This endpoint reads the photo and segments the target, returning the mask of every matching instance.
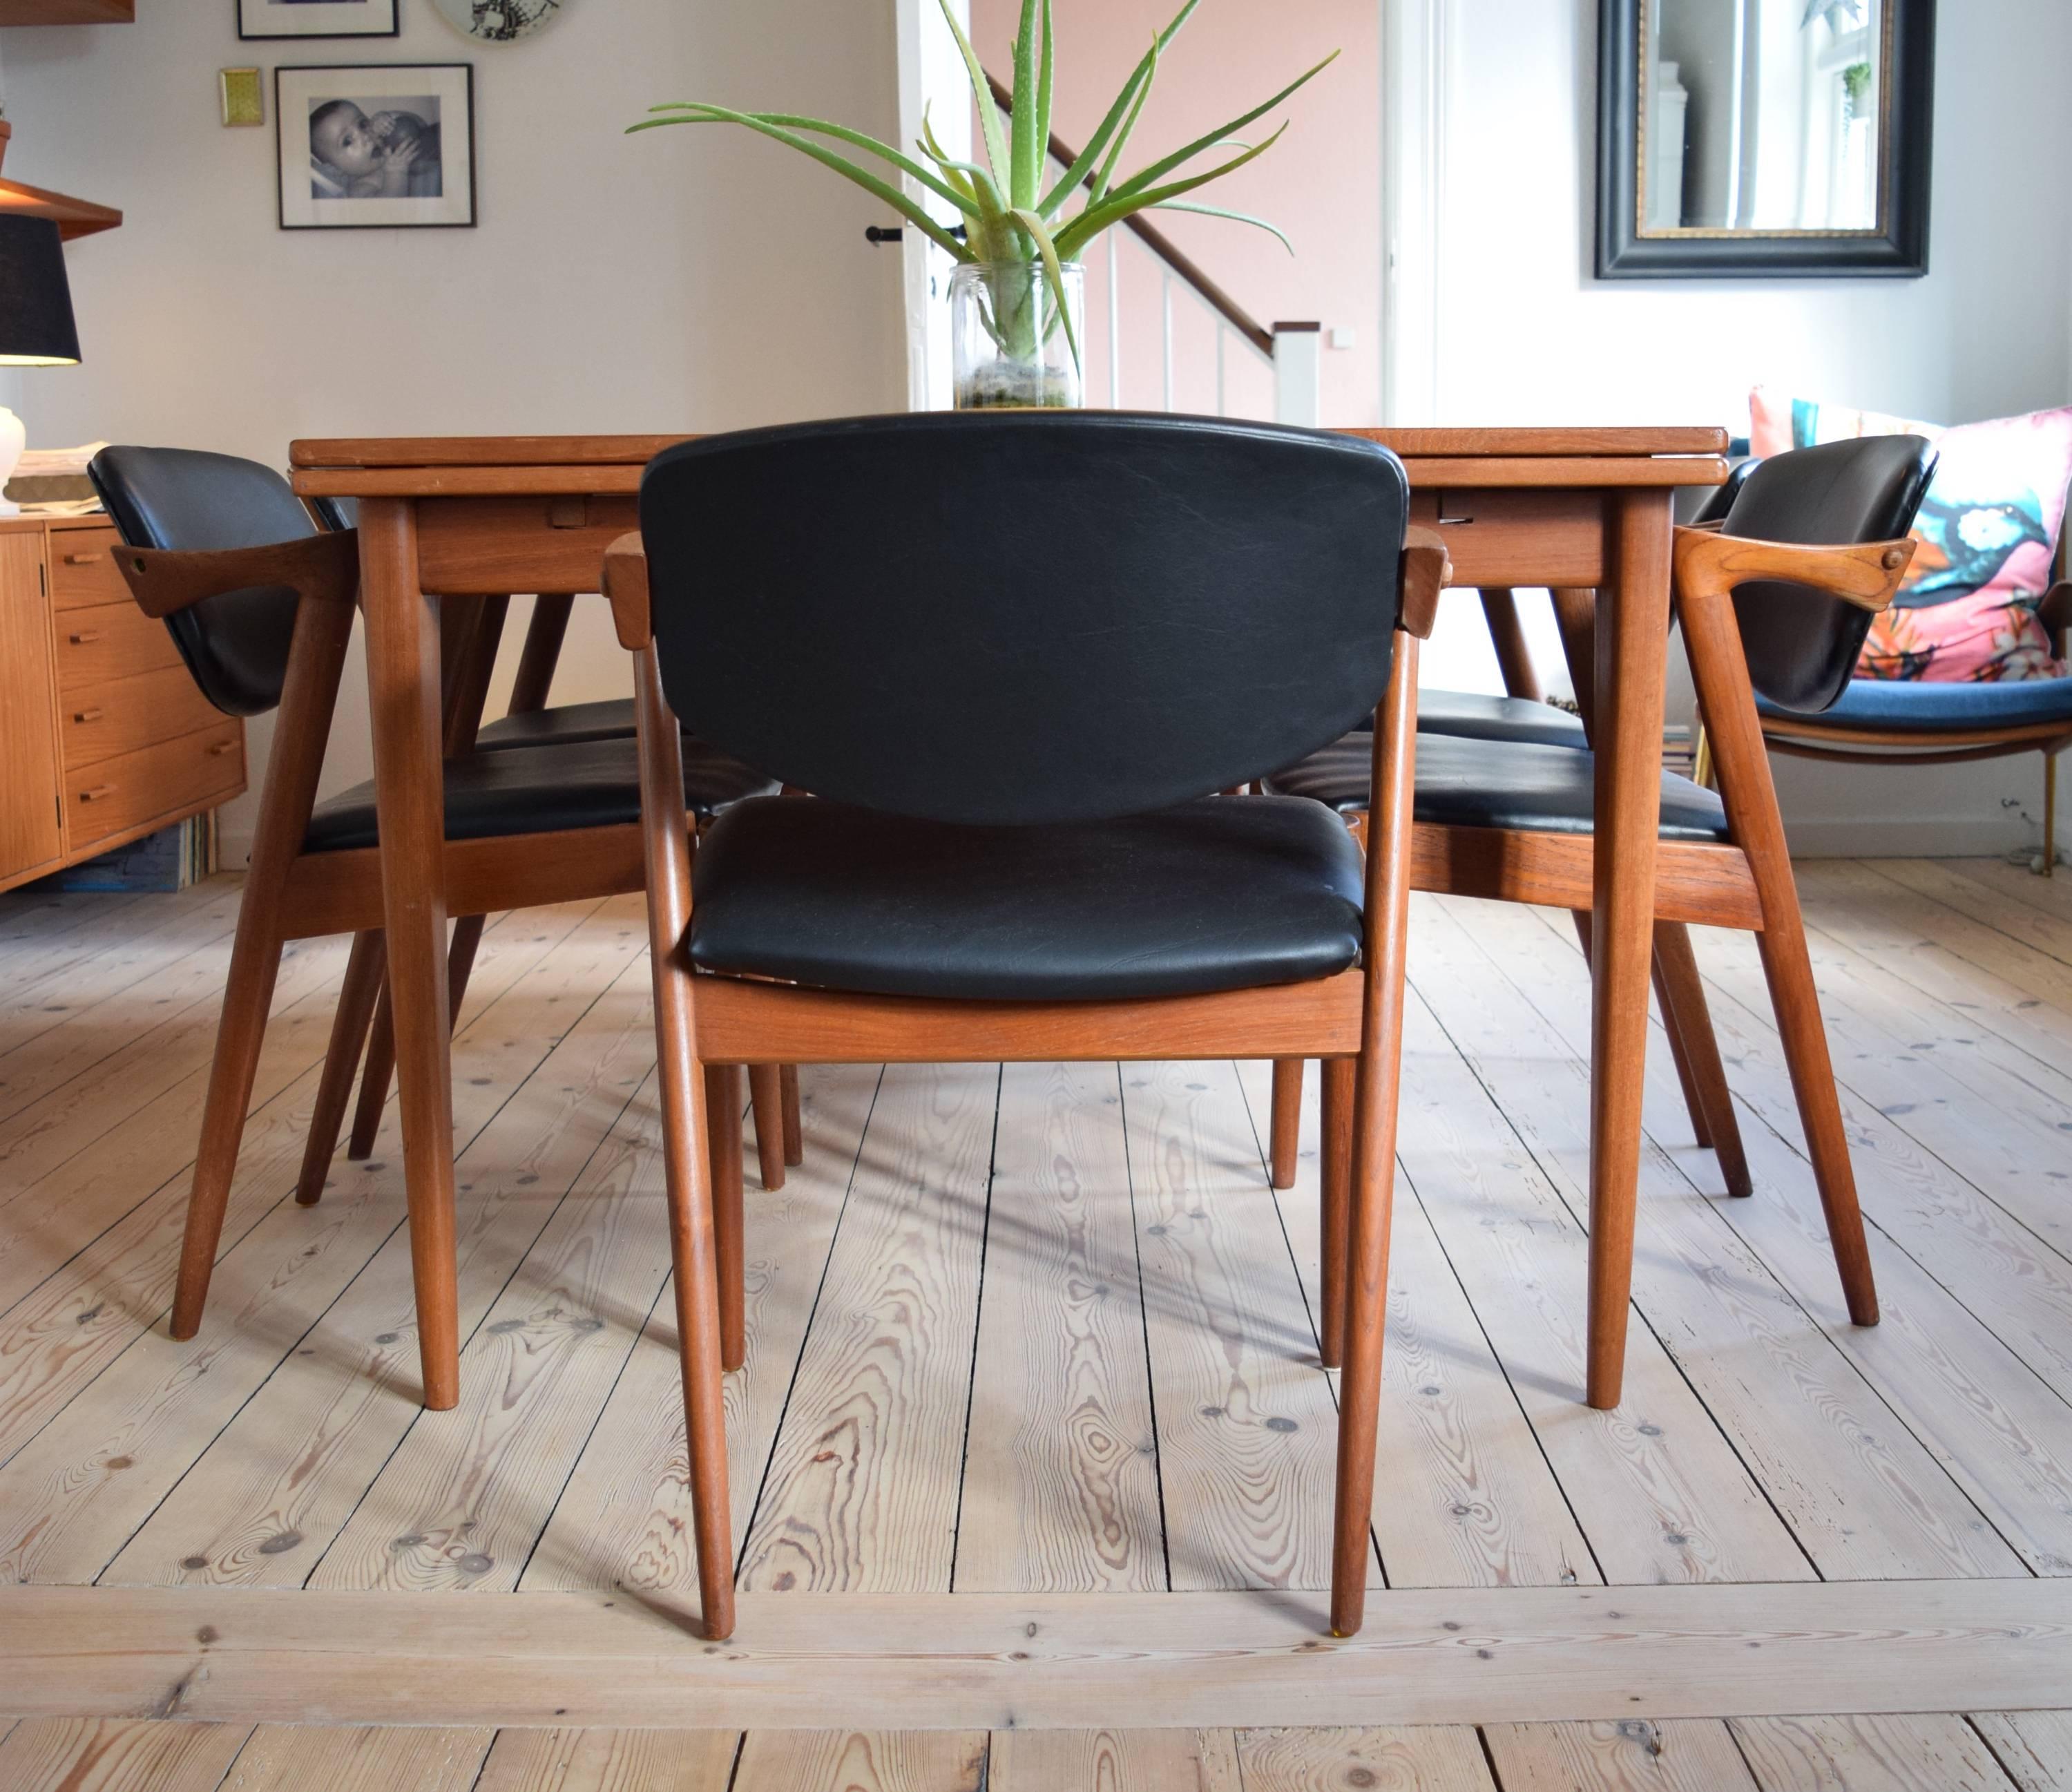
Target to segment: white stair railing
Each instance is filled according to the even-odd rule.
[[[1156,274],[1156,309],[1149,313],[1157,341],[1157,408],[1169,412],[1182,408],[1201,410],[1211,389],[1215,416],[1257,414],[1281,423],[1314,428],[1320,424],[1321,328],[1314,322],[1275,323],[1270,328],[1259,323],[1141,212],[1105,233],[1100,295],[1089,295],[1089,311],[1104,319],[1105,354],[1089,360],[1106,364],[1105,393],[1089,380],[1088,402],[1104,398],[1106,409],[1133,408],[1124,404],[1125,336],[1135,349],[1147,333],[1139,317],[1125,310],[1125,288],[1133,298],[1142,292],[1145,272]],[[1209,324],[1214,348],[1191,366],[1176,320],[1176,298]],[[1060,173],[1077,160],[1078,152],[1051,134],[1048,156]],[[1234,375],[1229,353],[1235,344],[1239,369],[1264,369],[1270,378],[1270,402],[1256,380]],[[997,80],[991,80],[994,97],[1004,111],[1012,112],[1012,94]],[[1199,396],[1189,406],[1181,404],[1182,391]]]

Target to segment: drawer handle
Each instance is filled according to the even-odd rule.
[[[105,711],[97,706],[76,712],[74,720],[78,724],[90,724],[102,719]]]
[[[81,566],[101,562],[105,557],[105,554],[99,552],[69,554],[64,556],[64,563],[69,566]]]
[[[104,783],[83,790],[80,793],[80,801],[83,803],[88,803],[114,795],[116,787]]]
[[[98,629],[89,629],[72,633],[69,637],[70,645],[91,645],[104,639],[104,632]]]
[[[236,751],[237,744],[234,739],[225,739],[211,744],[208,749],[210,756],[221,756]]]

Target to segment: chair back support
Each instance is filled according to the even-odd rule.
[[[1689,520],[1694,527],[1723,522],[1746,482],[1762,461],[1750,457],[1737,462],[1730,468],[1726,480],[1710,492],[1702,506]]]
[[[90,463],[88,472],[114,525],[127,544],[150,549],[204,551],[270,545],[316,533],[309,515],[281,474],[260,463],[220,454],[189,450],[116,446],[102,450]],[[166,619],[166,625],[195,683],[212,705],[228,714],[247,717],[272,710],[280,701],[295,620],[296,595],[284,587],[223,592]]]
[[[341,532],[356,528],[358,523],[358,499],[349,496],[317,496],[307,501],[323,528],[331,532]]]
[[[1765,459],[1747,476],[1725,516],[1723,534],[1807,546],[1840,546],[1906,538],[1935,470],[1937,451],[1918,435],[1892,435],[1851,439],[1790,451]],[[1733,597],[1751,682],[1758,694],[1782,708],[1814,714],[1830,707],[1846,689],[1871,624],[1869,612],[1809,588],[1771,581],[1738,587]]]
[[[1129,414],[1030,411],[867,418],[713,437],[664,451],[646,470],[639,505],[664,690],[686,729],[769,773],[821,796],[892,814],[956,823],[1034,824],[1140,814],[1242,782],[1297,760],[1374,711],[1390,677],[1408,501],[1407,477],[1393,454],[1367,442],[1249,424]]]

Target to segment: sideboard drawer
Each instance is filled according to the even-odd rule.
[[[226,801],[245,786],[242,724],[234,719],[220,718],[216,726],[65,772],[68,848],[75,854],[93,842],[166,816]]]
[[[121,542],[117,532],[113,528],[51,530],[50,584],[54,608],[61,612],[72,608],[130,602],[130,595],[113,562],[113,551]]]
[[[64,764],[68,771],[228,722],[202,695],[183,665],[105,684],[84,686],[66,693],[60,703],[60,727]]]
[[[60,690],[68,698],[73,692],[183,664],[165,623],[146,616],[132,602],[64,611],[54,618]]]

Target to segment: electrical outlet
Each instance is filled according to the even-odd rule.
[[[223,126],[256,126],[264,125],[263,89],[258,68],[226,68],[220,71],[220,93]]]

